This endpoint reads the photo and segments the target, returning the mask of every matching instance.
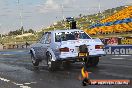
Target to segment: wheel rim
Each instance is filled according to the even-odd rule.
[[[48,56],[48,64],[47,62],[49,69],[51,66],[51,61],[52,55],[50,53]]]
[[[31,55],[32,64],[33,63],[37,62],[35,61],[37,60],[35,60],[33,55]]]
[[[33,58],[32,61],[34,64],[36,62]]]

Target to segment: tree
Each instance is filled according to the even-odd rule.
[[[82,17],[82,14],[79,14],[79,17]]]
[[[34,30],[30,29],[29,28],[28,33],[34,33]]]

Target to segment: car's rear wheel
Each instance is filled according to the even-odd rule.
[[[39,64],[39,60],[35,58],[33,53],[31,53],[31,57],[32,63],[34,66],[38,66]]]
[[[48,70],[53,71],[56,69],[56,62],[54,61],[52,61],[52,57],[51,53],[48,52],[47,55],[47,66]]]

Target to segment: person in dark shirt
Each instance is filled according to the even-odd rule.
[[[25,45],[26,45],[26,49],[28,45],[29,47],[29,43],[27,41]]]

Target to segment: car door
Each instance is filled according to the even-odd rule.
[[[44,44],[46,35],[44,34],[41,39],[37,42],[33,48],[35,50],[35,54],[38,60],[39,59],[43,59],[44,55],[44,51],[43,44]]]
[[[51,39],[51,32],[46,32],[44,35],[44,39],[45,40],[41,41],[41,51],[42,49],[41,54],[42,54],[41,57],[42,59],[46,59],[46,52],[49,47],[50,47]]]

